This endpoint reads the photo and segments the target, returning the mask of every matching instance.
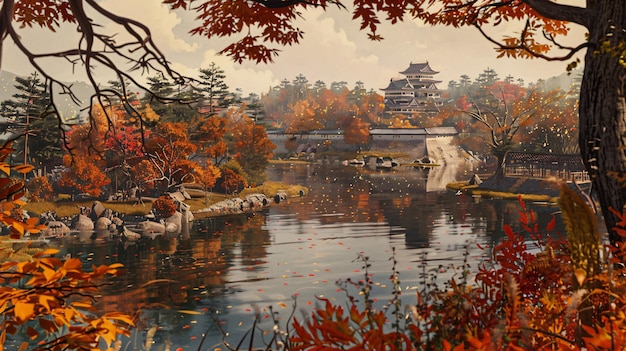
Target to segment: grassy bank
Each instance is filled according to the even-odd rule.
[[[467,182],[454,182],[446,185],[446,189],[453,191],[461,191],[472,196],[490,198],[497,198],[517,200],[521,196],[522,200],[530,202],[542,202],[557,203],[559,198],[548,195],[536,194],[530,194],[511,192],[498,191],[487,189],[481,189],[476,185],[472,185]]]
[[[193,198],[184,202],[191,207],[192,212],[198,211],[222,200],[232,197],[244,197],[249,194],[256,193],[263,193],[271,200],[279,190],[285,191],[289,197],[299,196],[300,192],[308,193],[308,188],[297,185],[293,185],[277,182],[265,182],[262,186],[244,189],[240,194],[231,196],[219,193],[210,192],[205,194],[195,189],[190,189]],[[72,201],[64,199],[56,201],[28,202],[24,208],[29,212],[37,215],[49,211],[55,211],[59,217],[70,217],[78,214],[80,206],[87,207],[91,207],[94,202],[90,200],[84,201]],[[129,215],[147,215],[152,208],[151,199],[146,199],[142,202],[132,201],[114,201],[102,202],[105,207],[117,212]]]

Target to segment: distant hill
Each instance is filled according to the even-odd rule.
[[[16,75],[10,72],[4,71],[0,71],[0,101],[4,101],[11,98],[17,91],[13,86]]]
[[[88,107],[89,99],[93,91],[89,84],[82,82],[69,83],[65,82],[64,83],[71,86],[74,93],[81,102],[80,107],[73,103],[67,95],[57,95],[55,99],[57,106],[61,113],[63,118],[68,119],[75,115],[85,114],[85,112],[80,110],[87,108]],[[14,79],[19,75],[6,71],[0,71],[0,102],[11,99],[18,91],[14,86],[15,84]],[[55,95],[61,92],[55,91]]]
[[[578,85],[579,87],[582,77],[583,73],[582,69],[576,69],[568,74],[567,72],[557,76],[546,79],[546,88],[550,90],[554,89],[559,88],[564,91],[568,91]]]

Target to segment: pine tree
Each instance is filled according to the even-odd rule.
[[[149,95],[144,99],[144,105],[149,103],[155,113],[163,117],[168,111],[167,99],[173,95],[175,91],[174,84],[170,82],[167,78],[157,75],[158,76],[147,77],[147,83],[151,91],[154,95],[153,96]]]
[[[144,105],[149,104],[155,113],[160,116],[162,121],[167,122],[174,122],[189,121],[197,115],[197,110],[190,105],[198,100],[201,97],[188,86],[179,85],[170,81],[165,77],[158,75],[147,78],[150,90],[153,94],[143,100]]]
[[[200,76],[199,74],[200,81],[198,90],[203,93],[205,98],[208,99],[209,113],[212,114],[215,110],[216,107],[227,107],[228,103],[227,99],[230,94],[228,85],[223,81],[226,77],[223,70],[213,62],[209,66],[209,68],[200,69]]]
[[[51,99],[45,82],[41,81],[36,72],[27,77],[16,77],[14,86],[17,90],[10,100],[3,101],[0,105],[0,112],[4,118],[0,123],[0,127],[16,139],[15,148],[16,156],[21,158],[23,162],[42,165],[50,165],[59,164],[63,154],[61,132],[58,116],[54,113],[50,103]]]

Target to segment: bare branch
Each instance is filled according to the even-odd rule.
[[[128,81],[160,101],[167,103],[180,103],[189,104],[195,102],[184,98],[157,96],[143,83],[134,78],[131,73],[139,70],[143,74],[150,72],[155,72],[172,79],[177,85],[186,85],[196,80],[186,77],[173,70],[164,55],[154,42],[149,28],[140,22],[114,14],[101,7],[96,0],[67,0],[77,25],[78,41],[74,47],[57,51],[38,53],[33,51],[23,43],[12,22],[14,0],[4,0],[0,11],[0,39],[10,38],[19,50],[24,54],[31,65],[46,79],[49,91],[59,90],[58,94],[67,95],[75,105],[80,106],[81,102],[74,93],[71,85],[64,83],[52,76],[43,64],[51,58],[60,58],[70,63],[74,69],[79,64],[94,92],[89,101],[89,106],[86,110],[90,118],[93,110],[93,104],[99,104],[104,107],[114,99],[122,101],[126,110],[137,118],[140,128],[142,141],[146,141],[143,126],[143,116],[125,99],[127,92],[123,82]],[[110,35],[98,31],[105,26],[95,22],[87,13],[94,14],[99,16],[122,27],[130,39],[118,40]],[[110,89],[102,89],[96,77],[96,72],[101,70],[112,72],[123,87],[123,91],[119,93]],[[73,149],[66,137],[63,128],[63,120],[59,119],[59,129],[62,134],[63,145],[71,151]],[[111,113],[104,108],[110,132],[115,133]],[[54,113],[60,116],[52,93],[52,101],[50,105]],[[90,146],[91,151],[102,152]],[[0,41],[0,56],[3,50]]]
[[[3,51],[3,45],[4,41],[9,33],[9,29],[12,25],[13,18],[14,0],[4,0],[1,7],[0,12],[0,70],[2,66],[1,63]]]

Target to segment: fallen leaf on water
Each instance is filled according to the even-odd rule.
[[[192,310],[178,310],[179,313],[186,314],[197,315],[201,314],[201,312]]]

